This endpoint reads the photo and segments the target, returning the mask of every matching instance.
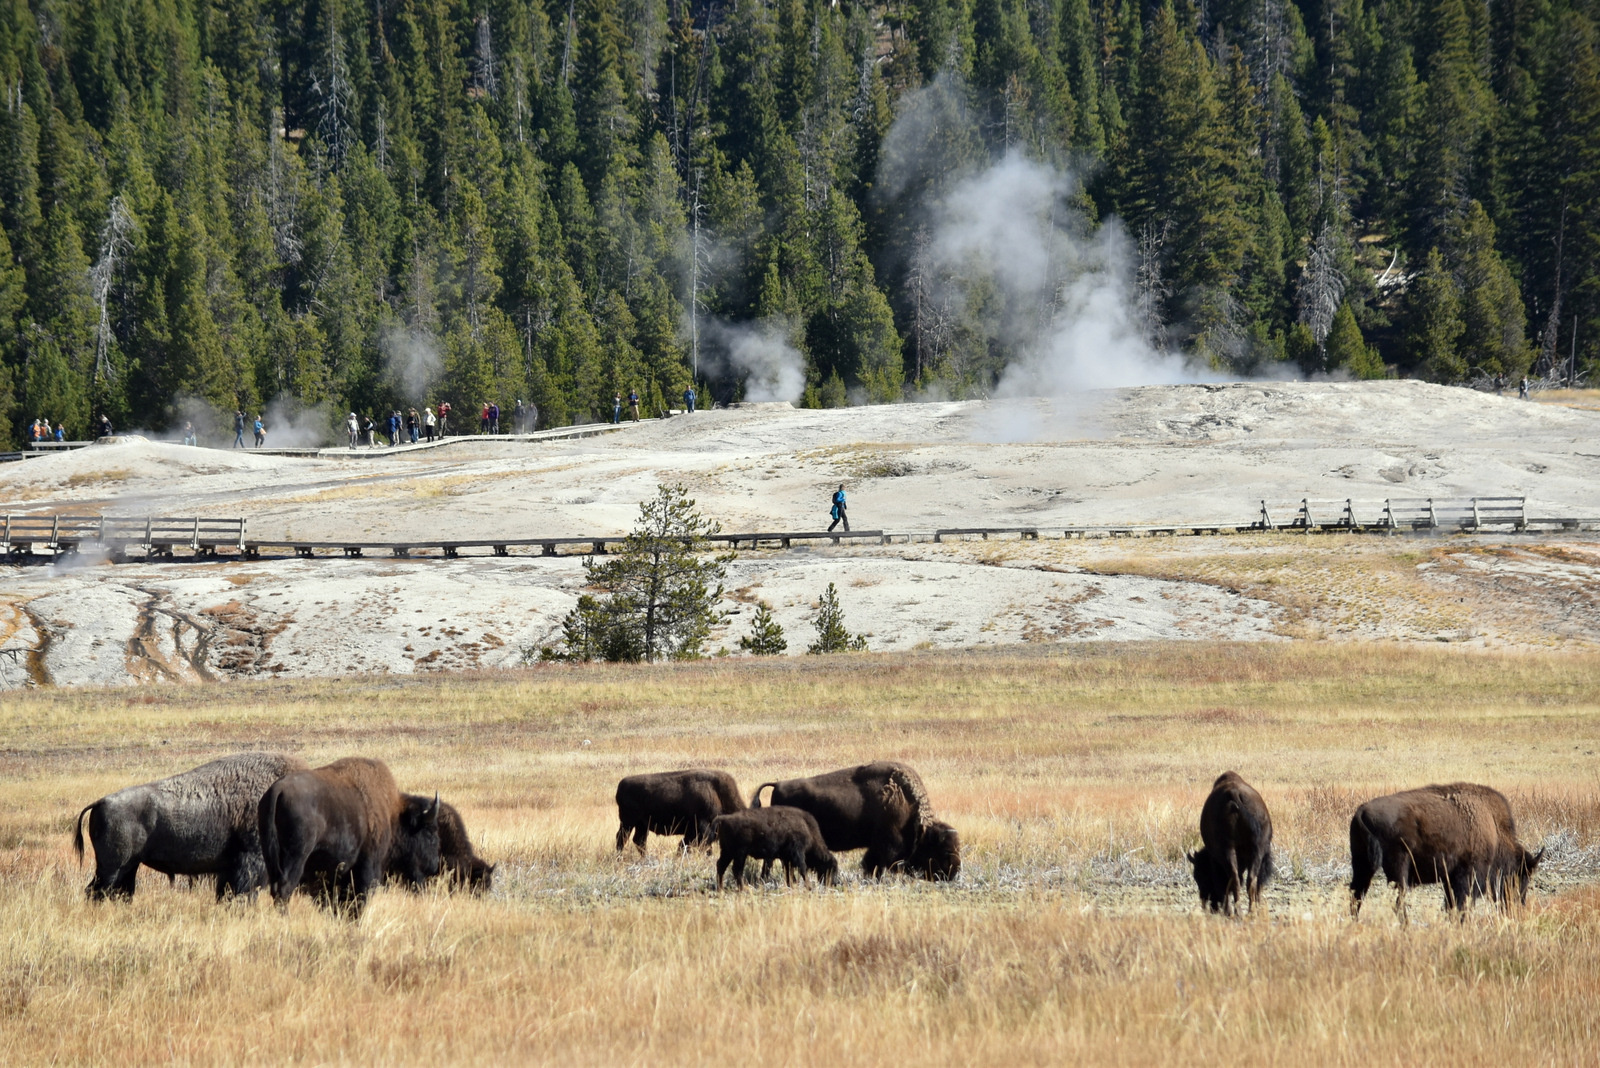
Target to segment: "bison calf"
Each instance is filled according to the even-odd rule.
[[[1245,891],[1252,915],[1256,910],[1262,889],[1274,874],[1271,847],[1273,833],[1270,815],[1262,797],[1235,772],[1229,771],[1217,778],[1202,809],[1200,820],[1202,849],[1188,855],[1202,902],[1212,911],[1237,914],[1241,888]]]
[[[1489,787],[1465,782],[1446,785],[1431,785],[1370,800],[1358,808],[1350,824],[1352,917],[1358,917],[1362,902],[1378,870],[1398,888],[1395,908],[1403,923],[1407,919],[1405,896],[1411,884],[1443,883],[1445,909],[1455,909],[1462,918],[1473,899],[1486,894],[1506,910],[1513,893],[1524,904],[1529,881],[1545,853],[1529,854],[1518,840],[1509,804],[1503,795]]]
[[[837,862],[827,847],[815,818],[800,809],[776,806],[767,808],[747,810],[719,817],[711,822],[720,847],[716,881],[718,891],[722,889],[725,871],[732,866],[736,885],[743,887],[746,862],[751,857],[765,861],[764,871],[769,871],[774,860],[783,862],[786,885],[791,883],[797,870],[808,888],[813,872],[821,881],[833,883],[837,875]]]
[[[878,762],[807,778],[760,784],[753,795],[752,809],[759,809],[761,792],[771,787],[770,804],[800,808],[814,816],[830,849],[839,852],[863,848],[862,871],[871,878],[902,870],[933,880],[954,880],[960,871],[960,840],[953,827],[934,818],[933,808],[918,772],[898,762]]]
[[[682,847],[685,851],[694,845],[709,846],[714,836],[711,825],[718,816],[745,810],[735,779],[727,772],[704,769],[685,770],[629,776],[619,782],[616,793],[620,825],[616,838],[616,848],[620,853],[630,834],[642,857],[649,832],[664,836],[683,835]]]

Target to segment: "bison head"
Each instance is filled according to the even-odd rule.
[[[439,799],[405,795],[387,870],[412,888],[419,888],[439,874],[441,867],[439,828]]]
[[[906,863],[907,870],[917,876],[936,881],[953,881],[959,874],[961,867],[961,848],[958,832],[950,825],[941,821],[933,821],[924,828],[916,845]]]
[[[1199,851],[1185,854],[1193,868],[1193,874],[1202,903],[1211,911],[1225,911],[1229,879],[1227,874],[1207,847],[1202,847]]]
[[[1525,850],[1521,850],[1522,856],[1521,861],[1513,875],[1513,879],[1518,897],[1519,904],[1525,905],[1527,892],[1534,872],[1542,860],[1546,850],[1542,848],[1537,854],[1530,854]]]

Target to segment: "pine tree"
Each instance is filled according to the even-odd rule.
[[[1438,248],[1429,251],[1424,268],[1412,282],[1407,302],[1409,362],[1427,376],[1437,381],[1452,382],[1464,377],[1468,369],[1459,349],[1459,343],[1465,328],[1461,318],[1461,302],[1457,285]]]
[[[758,602],[752,621],[750,634],[740,638],[739,647],[755,656],[782,655],[787,649],[787,643],[781,625],[773,618],[770,607],[764,602]]]
[[[818,639],[807,648],[808,654],[824,654],[851,651],[864,651],[867,647],[867,639],[865,634],[852,635],[845,624],[835,585],[830,582],[820,599],[814,624]]]
[[[1361,379],[1384,378],[1387,372],[1377,352],[1366,344],[1349,303],[1341,304],[1332,324],[1326,343],[1326,361],[1330,370],[1342,370],[1353,377]]]

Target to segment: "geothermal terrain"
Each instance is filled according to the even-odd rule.
[[[805,650],[817,596],[835,582],[850,626],[877,650],[1079,640],[1357,638],[1520,646],[1600,641],[1600,542],[1591,534],[1232,536],[1065,540],[1051,526],[1253,521],[1262,500],[1351,499],[1372,509],[1387,498],[1527,495],[1530,515],[1600,518],[1600,412],[1410,382],[1371,383],[1252,383],[1149,387],[1085,394],[1070,400],[931,403],[816,411],[761,404],[630,425],[591,438],[453,442],[437,449],[328,450],[307,458],[140,442],[101,445],[0,467],[0,513],[246,517],[249,537],[309,540],[506,539],[624,533],[659,482],[681,482],[725,531],[802,531],[826,528],[829,493],[845,481],[853,527],[914,534],[952,526],[1038,526],[1042,539],[812,546],[741,552],[727,574],[728,619],[709,647],[735,650],[757,600],[771,604],[796,656]],[[520,665],[552,641],[585,582],[581,556],[277,558],[115,563],[88,555],[0,568],[0,686],[406,672]]]

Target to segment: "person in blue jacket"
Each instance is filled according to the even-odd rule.
[[[832,499],[831,517],[833,521],[827,529],[831,532],[834,528],[842,522],[844,526],[844,531],[849,533],[850,527],[846,512],[846,497],[844,484],[840,484]]]
[[[684,391],[684,399],[686,412],[691,414],[695,412],[696,392],[692,384]]]

